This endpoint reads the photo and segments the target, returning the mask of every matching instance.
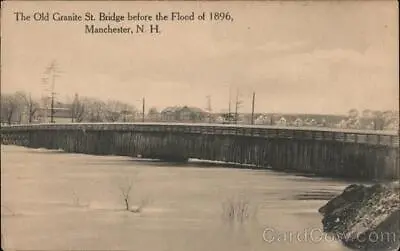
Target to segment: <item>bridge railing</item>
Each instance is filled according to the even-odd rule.
[[[103,130],[110,131],[160,132],[223,135],[231,135],[270,138],[297,139],[311,140],[336,141],[378,145],[382,145],[399,147],[399,133],[394,131],[361,130],[328,128],[318,127],[291,127],[252,125],[213,124],[185,123],[146,123],[79,123],[57,124],[33,124],[2,126],[1,133],[41,130],[72,130],[95,131]]]

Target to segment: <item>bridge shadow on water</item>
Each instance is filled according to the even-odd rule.
[[[126,161],[140,163],[145,163],[146,165],[150,165],[168,167],[178,167],[213,168],[229,168],[250,170],[268,173],[274,172],[274,175],[284,176],[288,179],[295,179],[298,181],[308,182],[312,180],[339,182],[344,184],[355,183],[368,185],[376,183],[377,181],[369,179],[347,177],[331,174],[316,174],[311,172],[307,172],[289,169],[274,168],[270,166],[258,166],[254,165],[219,161],[215,161],[199,159],[179,160],[166,160],[151,158],[145,158],[140,156],[136,157],[131,157],[123,155],[109,155],[97,154],[75,153],[70,153],[60,149],[54,150],[42,148],[35,148],[31,150],[36,154],[79,154],[95,156],[110,157],[122,157],[125,159],[118,160],[116,164],[121,163],[126,163]],[[307,178],[305,179],[297,179],[299,178]]]
[[[42,148],[35,149],[32,149],[35,154],[52,154],[56,155],[61,154],[66,154],[89,155],[93,156],[106,157],[112,160],[112,165],[141,164],[148,166],[171,168],[203,168],[208,169],[213,168],[224,169],[226,168],[240,170],[249,170],[261,174],[279,176],[287,180],[292,180],[296,182],[305,182],[310,183],[317,182],[329,182],[340,183],[344,186],[355,183],[360,184],[369,185],[374,183],[374,181],[357,178],[335,176],[330,174],[318,174],[296,171],[298,170],[275,169],[270,166],[260,166],[245,164],[197,159],[181,160],[167,160],[144,158],[140,156],[134,157],[115,155],[88,154],[82,153],[69,153],[61,149],[55,150],[50,150]],[[334,191],[330,188],[324,189],[320,188],[316,190],[311,189],[307,191],[299,191],[288,198],[284,199],[299,200],[329,200],[338,195],[342,191]],[[103,163],[96,161],[96,165],[100,165]],[[110,165],[110,161],[107,161],[106,165]]]
[[[268,166],[258,166],[254,165],[219,161],[214,161],[199,159],[179,160],[167,160],[138,157],[132,157],[121,155],[85,154],[87,153],[70,153],[61,149],[53,150],[42,148],[35,148],[37,149],[32,149],[34,153],[39,154],[80,154],[93,156],[110,157],[121,157],[125,159],[117,160],[116,164],[121,164],[126,163],[126,161],[134,163],[144,163],[147,165],[152,165],[162,167],[178,167],[186,168],[190,167],[201,168],[230,168],[257,171],[264,173],[274,173],[275,176],[286,176],[286,179],[294,179],[298,182],[310,182],[310,180],[327,181],[337,182],[345,184],[354,183],[369,185],[376,183],[378,181],[358,178],[346,177],[330,174],[316,174],[311,172],[307,172],[289,169],[279,169]],[[307,179],[300,179],[305,178]]]
[[[229,168],[256,171],[262,173],[272,173],[276,176],[286,176],[287,179],[294,179],[297,181],[310,182],[310,180],[327,181],[337,182],[345,184],[351,183],[372,184],[375,182],[370,180],[357,178],[345,177],[329,174],[324,175],[322,174],[316,174],[309,172],[303,172],[295,170],[285,169],[275,169],[270,166],[259,166],[247,164],[234,163],[228,162],[218,161],[214,161],[198,159],[190,159],[187,161],[168,161],[157,159],[133,158],[127,161],[141,163],[139,162],[144,162],[148,165],[153,165],[167,167],[179,167],[186,168],[190,167],[201,168]],[[297,179],[299,178],[306,178],[304,179]]]

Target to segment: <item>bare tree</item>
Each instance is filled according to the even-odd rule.
[[[395,119],[394,112],[389,110],[387,110],[382,113],[382,114],[384,122],[384,125],[383,125],[385,129],[392,123],[393,123]]]
[[[77,93],[75,96],[71,106],[71,118],[72,122],[82,122],[84,119],[85,108],[85,104],[81,101]]]
[[[122,186],[120,186],[120,189],[123,200],[125,207],[126,210],[129,211],[131,210],[131,204],[130,206],[131,196],[131,192],[133,184],[133,181],[131,180],[126,184],[125,184]]]
[[[127,121],[127,115],[134,114],[135,110],[135,108],[129,104],[118,101],[113,100],[109,100],[106,105],[105,114],[105,119],[108,121],[112,122],[123,121]]]
[[[350,120],[351,119],[353,120],[358,118],[359,114],[358,110],[354,109],[352,109],[348,112],[348,116]]]
[[[148,197],[147,199],[142,199],[136,207],[132,207],[132,197],[133,179],[127,179],[124,183],[120,184],[120,190],[122,197],[123,203],[125,207],[125,210],[131,212],[135,213],[139,213],[142,212],[143,208],[148,205],[149,201]]]
[[[362,111],[362,117],[365,118],[369,118],[373,117],[373,113],[370,109],[366,109]]]
[[[373,113],[374,129],[377,130],[383,130],[384,124],[384,117],[382,112],[380,111],[374,111]]]
[[[119,101],[109,100],[106,105],[105,116],[106,120],[111,122],[115,122],[119,120],[121,115],[122,107],[123,106]]]
[[[244,223],[250,216],[250,204],[248,200],[244,198],[229,198],[222,203],[222,215],[223,219],[228,221],[232,223],[236,221],[240,223]]]
[[[2,122],[5,121],[10,125],[12,123],[12,119],[15,112],[17,108],[17,105],[14,101],[14,99],[12,95],[1,95],[1,118]]]
[[[26,104],[27,110],[28,122],[31,123],[32,123],[33,119],[34,119],[37,112],[39,108],[39,103],[36,101],[32,99],[31,94],[27,95],[23,95],[22,97],[24,98]]]
[[[102,122],[107,121],[111,122],[124,121],[130,121],[134,117],[135,111],[135,107],[126,103],[118,101],[112,100],[105,102],[101,100],[94,98],[89,98],[87,97],[81,98],[75,93],[75,97],[71,105],[71,117],[73,122],[80,122],[84,121],[95,122]]]
[[[105,119],[105,106],[106,106],[104,102],[100,100],[92,98],[86,98],[82,100],[82,101],[85,107],[84,115],[84,119],[90,122],[103,122]]]
[[[92,121],[97,122],[103,122],[105,119],[105,104],[104,102],[99,100],[95,100],[95,101],[93,104],[93,106]]]
[[[158,112],[157,108],[153,107],[151,107],[148,112],[148,116],[150,120],[155,121],[157,121],[159,118],[160,113]]]
[[[12,94],[7,94],[1,95],[1,120],[6,122],[10,125],[13,121],[17,122],[21,122],[22,115],[23,111],[24,103],[23,93],[19,92]]]

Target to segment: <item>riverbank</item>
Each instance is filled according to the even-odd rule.
[[[339,239],[348,247],[359,250],[372,250],[377,251],[382,250],[398,250],[400,243],[400,186],[398,181],[386,184],[378,184],[370,186],[360,185],[354,184],[349,186],[339,195],[332,199],[325,205],[318,210],[323,216],[322,220],[324,231],[334,236]]]

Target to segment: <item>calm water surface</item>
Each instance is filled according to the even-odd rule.
[[[93,156],[11,146],[1,146],[1,226],[5,248],[24,250],[167,250],[175,251],[204,250],[225,251],[229,250],[326,251],[344,251],[349,250],[331,238],[321,234],[321,217],[317,211],[319,207],[325,204],[330,196],[340,193],[348,183],[329,179],[304,177],[263,170],[236,169],[209,163],[173,164],[135,160],[126,157],[108,156]],[[241,222],[224,218],[223,207],[228,200],[246,202],[248,218]],[[132,208],[141,204],[145,205],[141,213],[125,212],[121,190],[125,190],[132,183],[131,198]]]

